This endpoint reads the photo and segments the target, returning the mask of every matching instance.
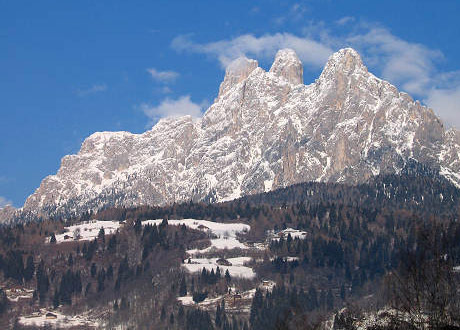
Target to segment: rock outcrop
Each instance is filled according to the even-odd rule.
[[[85,140],[78,154],[63,157],[58,173],[45,178],[38,189],[28,198],[21,212],[39,215],[63,215],[76,214],[110,205],[126,206],[147,205],[160,205],[191,200],[224,201],[305,181],[322,181],[358,183],[380,173],[392,173],[400,171],[408,159],[414,159],[437,169],[456,185],[460,185],[460,134],[454,130],[445,131],[442,123],[432,110],[422,105],[389,83],[369,73],[357,52],[352,49],[342,49],[331,56],[319,78],[310,85],[303,85],[302,64],[293,50],[279,50],[269,73],[258,67],[257,61],[241,58],[230,64],[216,100],[200,120],[184,117],[162,119],[150,130],[142,134],[133,134],[126,132],[109,132],[95,133]]]

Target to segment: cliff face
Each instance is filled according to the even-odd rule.
[[[456,184],[460,185],[460,134],[454,130],[445,131],[442,124],[432,111],[386,82],[369,73],[357,52],[352,49],[343,49],[332,55],[319,78],[311,85],[303,85],[302,64],[293,50],[279,50],[269,73],[258,67],[257,61],[241,58],[230,64],[216,100],[199,121],[186,117],[162,119],[150,130],[142,134],[133,134],[126,132],[109,132],[95,133],[85,140],[78,154],[63,157],[58,173],[44,179],[39,187],[27,200],[22,211],[34,214],[56,215],[75,214],[109,205],[158,205],[191,200],[222,201],[307,181],[325,181],[358,183],[380,173],[399,171],[407,160],[411,158],[435,168]]]

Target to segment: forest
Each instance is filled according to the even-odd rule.
[[[161,207],[109,208],[77,218],[44,219],[0,227],[0,275],[2,286],[0,297],[0,327],[27,328],[17,322],[18,317],[44,307],[74,314],[91,312],[91,317],[103,319],[107,328],[122,324],[130,329],[319,329],[328,324],[335,329],[355,329],[374,313],[386,321],[372,329],[454,329],[459,327],[460,303],[458,298],[460,254],[459,190],[432,170],[417,163],[411,163],[398,175],[380,175],[358,186],[323,183],[304,183],[228,202],[213,204],[192,202]],[[205,219],[224,223],[241,222],[251,226],[250,231],[239,238],[249,246],[265,243],[266,249],[254,252],[238,251],[252,258],[251,266],[257,275],[252,279],[242,279],[220,269],[190,273],[181,266],[189,261],[186,250],[209,245],[210,234],[183,226],[170,226],[167,220],[184,218]],[[93,219],[121,222],[119,231],[107,236],[102,227],[94,240],[56,243],[56,235],[61,234],[65,226]],[[214,297],[222,297],[235,288],[241,293],[253,290],[251,298],[242,308],[234,308],[224,299],[203,309],[202,303]],[[20,287],[34,290],[31,299],[24,302],[10,301],[5,294],[6,290]],[[274,240],[269,236],[291,227],[307,234],[301,238],[287,235]],[[265,290],[257,285],[268,278],[276,284],[271,290]],[[223,265],[236,251],[221,251],[220,255]],[[159,225],[142,225],[143,220],[164,219]],[[178,298],[189,296],[193,299],[192,304],[184,305]]]

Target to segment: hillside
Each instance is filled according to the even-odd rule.
[[[200,119],[180,117],[162,119],[150,130],[142,134],[123,132],[97,132],[84,141],[78,154],[65,156],[57,173],[44,179],[39,187],[26,201],[23,208],[12,216],[10,211],[4,213],[3,217],[21,219],[54,216],[71,216],[112,206],[167,205],[174,202],[195,201],[219,202],[285,187],[302,182],[338,182],[350,184],[365,183],[377,174],[399,174],[409,160],[414,160],[436,170],[457,186],[460,182],[460,134],[454,130],[447,130],[433,112],[387,82],[376,77],[368,71],[357,52],[347,47],[331,56],[319,78],[311,84],[303,85],[302,65],[294,51],[288,49],[280,50],[268,72],[259,67],[257,61],[241,58],[229,65],[215,101]]]

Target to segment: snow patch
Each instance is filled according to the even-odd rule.
[[[120,221],[108,221],[92,220],[90,221],[86,221],[75,225],[64,227],[65,233],[60,234],[56,235],[56,243],[61,243],[67,241],[85,241],[92,240],[97,237],[100,229],[104,227],[105,235],[109,235],[116,232],[120,226]],[[79,238],[74,237],[79,230]],[[51,237],[47,237],[47,242],[49,243]]]

